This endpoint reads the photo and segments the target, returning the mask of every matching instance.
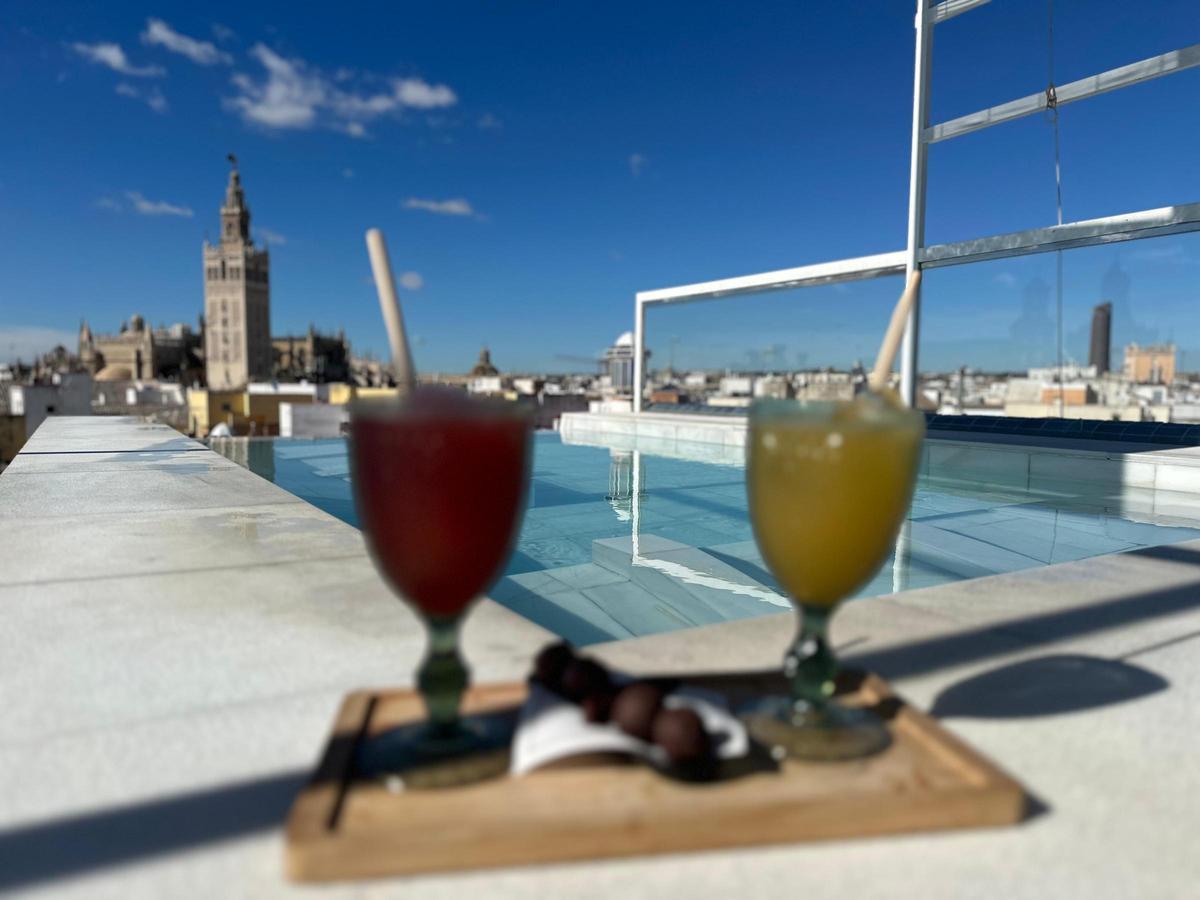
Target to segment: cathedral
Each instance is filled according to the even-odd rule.
[[[266,248],[256,248],[250,234],[250,212],[246,204],[235,157],[230,156],[232,166],[224,202],[220,210],[221,224],[220,241],[215,244],[205,243],[203,249],[205,296],[205,357],[207,386],[212,390],[233,390],[242,388],[252,381],[269,381],[273,374],[273,353],[270,328],[269,254]]]

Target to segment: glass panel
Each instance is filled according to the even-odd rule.
[[[920,362],[922,398],[926,408],[944,414],[970,413],[1015,417],[1062,417],[1071,419],[1175,422],[1200,422],[1200,394],[1186,373],[1200,367],[1200,309],[1194,298],[1200,275],[1200,235],[1195,233],[1066,251],[1062,256],[1062,370],[1058,369],[1057,258],[1053,253],[927,271],[924,279]]]
[[[1049,73],[1049,0],[997,0],[937,27],[934,43],[934,78],[931,97],[932,121],[939,122],[1045,90]],[[1199,40],[1195,0],[1156,0],[1152,3],[1137,4],[1116,0],[1054,0],[1054,64],[1056,84],[1061,85],[1189,45]]]
[[[1052,126],[1040,114],[941,142],[930,147],[928,172],[926,242],[931,245],[1053,225],[1056,221],[1055,179]]]
[[[964,412],[1003,414],[1007,382],[1033,368],[1053,366],[1056,359],[1055,263],[1052,255],[1039,255],[927,271],[923,277],[920,368],[923,405],[929,410],[949,414]]]
[[[836,382],[848,392],[855,365],[870,368],[904,282],[898,275],[870,280],[753,294],[723,300],[650,306],[645,313],[650,397],[662,403],[673,402],[669,389],[675,388],[684,402],[712,405],[743,406],[753,393],[820,392]]]
[[[1194,107],[1200,92],[1200,67],[1066,106],[1060,112],[1064,217],[1068,222],[1200,200],[1200,183],[1196,180],[1195,127]],[[1191,40],[1200,40],[1200,28],[1195,28]]]
[[[1076,221],[1196,200],[1191,109],[1200,86],[1200,70],[1193,69],[1066,105],[1058,110],[1064,221]],[[933,244],[1051,225],[1056,222],[1054,132],[1051,115],[1043,112],[933,145],[930,149],[926,239]],[[1007,0],[974,10],[938,29],[932,81],[931,121],[936,123],[1045,90],[1049,81],[1047,0]],[[1060,2],[1055,4],[1055,81],[1059,85],[1183,47],[1200,40],[1195,2],[1155,2],[1152,13],[1137,4]]]

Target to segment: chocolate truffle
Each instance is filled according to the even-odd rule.
[[[569,699],[577,703],[582,702],[587,696],[609,690],[611,685],[607,670],[594,660],[583,658],[576,658],[567,665],[561,676],[561,693]]]
[[[590,694],[582,700],[581,705],[585,719],[592,723],[605,723],[609,721],[615,694],[611,689],[608,689]]]
[[[711,749],[709,737],[698,714],[690,708],[662,708],[655,717],[652,728],[652,736],[654,743],[662,748],[674,764],[688,764],[707,757]]]
[[[563,674],[568,665],[575,659],[573,648],[567,642],[559,642],[545,647],[537,656],[534,666],[534,677],[546,687],[557,692],[561,691]]]
[[[651,741],[653,724],[662,702],[663,692],[656,684],[642,681],[629,684],[618,693],[612,705],[611,718],[623,731],[642,740]]]

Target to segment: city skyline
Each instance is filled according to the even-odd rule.
[[[318,21],[220,3],[203,10],[124,4],[98,11],[82,6],[9,10],[3,31],[5,108],[19,138],[4,149],[9,175],[0,177],[0,241],[20,260],[0,297],[0,358],[30,357],[75,334],[80,319],[114,324],[137,312],[153,322],[193,321],[202,308],[195,245],[217,229],[212,200],[223,182],[225,153],[238,153],[255,207],[255,238],[272,249],[273,331],[299,334],[311,321],[330,333],[343,326],[356,350],[386,352],[361,238],[368,224],[386,228],[400,272],[418,366],[464,371],[485,342],[511,371],[562,371],[598,354],[631,324],[635,290],[896,248],[903,242],[912,22],[908,8],[886,8],[864,23],[830,9],[800,15],[784,4],[763,6],[754,18],[711,4],[684,18],[676,9],[487,12],[484,7],[391,11],[384,28],[331,37]],[[1180,196],[1194,124],[1166,113],[1197,88],[1197,72],[1185,73],[1062,111],[1065,212],[1073,219],[1159,205]],[[929,240],[934,242],[1050,223],[1054,212],[1048,125],[1031,119],[936,151],[931,160]],[[935,60],[934,116],[942,118],[1021,94],[1046,76],[1040,4],[1016,2],[988,7],[947,27]],[[1197,242],[1177,237],[1067,255],[1066,348],[1079,359],[1099,281],[1116,251],[1137,285],[1138,326],[1194,355]],[[1054,264],[1041,260],[933,274],[927,287],[922,369],[970,364],[971,341],[1019,321],[1024,290]],[[1059,11],[1058,68],[1063,81],[1171,48],[1194,22],[1186,3],[1163,2],[1157,16],[1125,35],[1120,3],[1094,17],[1065,3]],[[848,320],[856,329],[836,346],[839,366],[872,355],[897,289],[882,281],[860,309],[844,310],[867,286],[812,308],[787,342],[789,354],[816,360]],[[739,302],[695,306],[702,330],[735,336],[720,323],[749,309]],[[740,354],[781,343],[778,327],[742,331]],[[651,326],[648,342],[661,362],[680,328]],[[980,53],[998,66],[1004,93],[972,76]],[[967,194],[963,186],[981,164],[1002,176]],[[694,361],[717,369],[732,359]],[[70,246],[71,266],[55,261]]]

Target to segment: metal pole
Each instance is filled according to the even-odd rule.
[[[906,518],[902,524],[896,539],[893,564],[893,593],[903,592],[909,588],[912,550],[912,544],[911,533],[912,523],[911,519]]]
[[[639,296],[635,302],[634,358],[633,365],[633,394],[632,407],[634,414],[642,411],[645,372],[644,374],[645,336],[645,315],[643,301]]]
[[[633,450],[633,465],[631,481],[632,494],[631,499],[631,559],[636,562],[640,555],[640,500],[642,489],[642,462],[640,450]]]
[[[910,185],[907,238],[906,280],[919,266],[918,257],[924,241],[927,161],[928,148],[923,135],[928,123],[929,81],[932,51],[933,26],[927,14],[928,0],[918,0],[915,22],[916,31],[910,173]],[[916,406],[919,379],[918,366],[918,354],[921,293],[918,289],[909,317],[901,352],[901,398],[910,406]]]

